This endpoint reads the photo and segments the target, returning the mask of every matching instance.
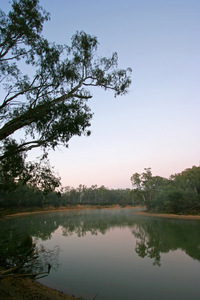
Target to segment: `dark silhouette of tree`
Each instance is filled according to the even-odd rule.
[[[117,68],[118,54],[114,53],[110,58],[104,57],[100,58],[96,55],[98,43],[97,38],[82,31],[73,35],[70,46],[51,44],[42,36],[43,22],[49,20],[49,15],[39,4],[39,0],[13,0],[12,7],[8,15],[0,11],[0,79],[4,89],[0,103],[0,141],[8,139],[15,133],[22,129],[26,130],[24,140],[18,141],[18,146],[12,151],[4,153],[2,148],[0,160],[18,153],[27,151],[37,147],[41,147],[46,150],[61,145],[67,146],[71,137],[75,135],[90,134],[89,128],[92,114],[86,101],[92,97],[89,87],[100,87],[106,90],[109,89],[114,91],[115,96],[126,94],[131,82],[130,77],[131,69],[123,70]],[[29,67],[29,76],[22,73],[23,64]]]
[[[58,261],[59,247],[49,250],[44,248],[43,245],[36,245],[31,236],[27,234],[18,233],[13,236],[6,236],[2,234],[1,238],[0,247],[0,261],[1,265],[0,278],[11,277],[30,277],[35,278],[47,276],[49,274],[51,267],[56,268],[58,265]],[[10,231],[9,233],[11,234],[14,232]]]
[[[7,138],[4,142],[4,146],[3,149],[6,157],[0,162],[0,190],[12,191],[21,186],[26,185],[31,188],[35,188],[41,191],[45,194],[48,194],[52,192],[58,187],[60,186],[60,178],[55,174],[53,169],[50,165],[49,160],[44,155],[39,161],[31,162],[26,162],[24,153],[20,152],[10,156],[6,154],[13,150],[17,149],[17,144],[14,140],[8,141]],[[16,204],[19,204],[16,198]]]

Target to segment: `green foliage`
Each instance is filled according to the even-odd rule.
[[[45,197],[43,193],[39,189],[35,188],[31,188],[26,185],[19,185],[13,190],[1,190],[0,193],[0,207],[7,208],[20,208],[20,209],[24,208],[39,207],[43,207],[44,205],[44,201]]]
[[[48,266],[55,268],[59,265],[57,261],[59,252],[59,248],[58,246],[51,250],[45,249],[43,245],[37,245],[32,237],[24,230],[20,233],[14,225],[9,231],[7,230],[1,233],[0,250],[0,264],[3,269],[0,273],[1,279],[5,276],[12,276],[16,274],[24,274],[29,276],[33,278],[39,276],[47,276],[50,270]]]
[[[99,206],[114,205],[126,206],[130,205],[133,206],[138,204],[138,202],[134,192],[129,189],[118,189],[116,190],[112,189],[108,189],[103,186],[99,187],[95,185],[88,188],[86,186],[80,185],[77,189],[70,187],[65,188],[62,193],[53,191],[46,193],[40,188],[34,185],[24,185],[18,184],[15,190],[0,190],[0,207],[9,208],[13,207],[16,208],[24,208],[45,207],[52,206],[56,207],[70,205],[101,205]]]
[[[60,178],[55,174],[53,169],[50,165],[48,160],[46,156],[42,157],[42,159],[38,162],[25,162],[25,158],[24,154],[20,153],[15,153],[14,155],[5,157],[0,163],[0,200],[1,206],[6,207],[22,207],[43,206],[44,197],[42,196],[53,192],[56,188],[60,186]],[[4,142],[5,154],[9,151],[15,151],[17,145],[15,141],[7,138]]]
[[[22,173],[18,174],[18,180],[15,184],[13,189],[8,189],[2,186],[0,192],[0,207],[9,208],[13,207],[18,208],[24,208],[52,206],[56,207],[70,205],[99,205],[103,206],[110,205],[130,206],[141,205],[145,205],[148,211],[165,213],[188,214],[200,214],[199,173],[200,167],[193,167],[182,172],[182,173],[171,176],[169,180],[158,176],[153,176],[149,167],[141,174],[134,173],[131,179],[134,188],[132,190],[128,189],[109,189],[104,186],[99,187],[96,185],[89,187],[80,184],[78,188],[67,187],[60,190],[63,192],[55,192],[55,188],[59,186],[60,179],[55,176],[52,169],[48,163],[48,159],[34,164],[30,163],[25,165]],[[15,174],[13,170],[12,174]]]
[[[0,165],[0,189],[4,188],[5,189],[14,189],[16,186],[16,181],[15,181],[23,171],[24,169],[24,162],[25,156],[21,153],[15,153],[18,145],[15,141],[16,140],[5,139],[3,143],[3,151],[6,156],[1,162]],[[13,153],[15,154],[11,155],[7,156],[7,153]]]
[[[55,176],[53,169],[50,165],[48,159],[43,159],[38,162],[33,163],[33,162],[26,163],[23,172],[20,174],[19,183],[28,185],[29,187],[33,187],[37,188],[45,194],[47,194],[53,192],[56,188],[60,186],[60,178]]]
[[[131,181],[133,185],[133,191],[137,194],[140,199],[141,203],[145,204],[148,211],[181,214],[192,213],[192,214],[200,212],[200,167],[193,166],[191,169],[185,169],[182,173],[176,174],[171,176],[169,180],[158,176],[152,176],[151,169],[145,169],[145,172],[141,174],[136,173],[131,177]]]
[[[190,169],[189,168],[178,174],[172,175],[171,178],[175,183],[175,184],[181,186],[179,187],[185,191],[193,191],[196,195],[200,195],[200,167],[194,166]]]
[[[109,58],[105,57],[101,58],[97,55],[98,42],[96,37],[89,35],[84,32],[78,32],[72,37],[71,46],[50,44],[42,35],[44,21],[49,20],[49,16],[39,5],[39,0],[13,0],[12,9],[6,16],[1,10],[0,21],[0,76],[2,88],[4,92],[0,101],[0,142],[22,129],[26,132],[24,141],[19,141],[14,153],[26,152],[36,147],[41,147],[46,150],[61,145],[68,146],[69,139],[75,135],[90,134],[89,128],[92,114],[86,101],[92,97],[89,87],[100,87],[106,90],[109,89],[114,91],[115,96],[126,94],[131,82],[130,77],[131,69],[123,70],[117,69],[117,54],[115,53]],[[29,75],[22,74],[23,66],[29,64]],[[14,152],[5,153],[1,147],[1,160],[10,155]]]
[[[19,236],[15,236],[14,241],[10,236],[6,238],[5,236],[2,236],[0,246],[0,250],[1,256],[0,261],[1,265],[5,268],[14,268],[31,257],[34,251],[35,246],[30,236],[26,236],[18,235]]]
[[[97,205],[119,205],[124,206],[131,205],[135,205],[134,196],[131,190],[127,189],[126,190],[120,189],[115,190],[113,189],[109,189],[103,186],[99,187],[96,185],[94,185],[88,188],[85,186],[80,185],[77,189],[73,188],[67,187],[61,196],[62,202],[69,204],[74,204]]]
[[[145,168],[145,172],[144,172],[140,174],[136,173],[132,175],[131,180],[132,185],[135,190],[135,191],[140,199],[140,202],[144,204],[147,208],[149,210],[153,209],[152,208],[153,200],[156,194],[159,193],[162,188],[168,184],[168,180],[159,176],[152,176],[151,168]]]

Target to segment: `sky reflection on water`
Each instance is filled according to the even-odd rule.
[[[64,237],[63,232],[66,236],[66,228],[60,227],[55,231],[50,240],[45,242],[48,247],[58,244],[61,250],[60,257],[60,268],[41,282],[62,290],[67,293],[78,295],[82,295],[85,299],[92,299],[98,293],[97,299],[163,299],[198,299],[200,295],[199,279],[200,273],[200,263],[196,258],[198,254],[190,243],[192,239],[196,242],[196,231],[200,224],[192,221],[153,219],[143,217],[127,215],[127,220],[124,219],[124,212],[122,212],[121,219],[126,221],[114,226],[112,222],[112,226],[102,233],[95,228],[91,231],[78,230],[71,235]],[[138,248],[138,243],[142,248],[146,247],[146,251],[136,252]],[[185,253],[195,253],[194,258]],[[94,216],[93,223],[98,221],[97,216]],[[116,212],[116,216],[120,219],[120,212]],[[83,229],[86,224],[82,221]],[[190,230],[190,237],[188,240],[188,233]],[[170,235],[174,230],[174,236]],[[131,217],[135,222],[130,221]],[[185,237],[181,232],[185,232]],[[197,244],[200,245],[200,239]],[[111,214],[111,218],[115,215]]]
[[[52,213],[13,219],[9,223],[12,228],[25,231],[35,237],[38,243],[42,243],[44,247],[50,249],[58,245],[60,249],[58,260],[60,266],[56,269],[52,269],[49,276],[40,280],[44,284],[70,294],[81,296],[85,299],[93,299],[98,292],[97,300],[120,299],[118,300],[147,299],[200,299],[200,288],[199,284],[200,272],[200,221],[154,218],[134,215],[132,210],[122,209],[120,210],[96,210],[73,212]]]

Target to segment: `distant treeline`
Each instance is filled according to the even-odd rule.
[[[71,205],[114,205],[118,204],[122,206],[135,205],[136,203],[134,200],[134,191],[127,189],[124,190],[122,189],[113,190],[105,188],[104,186],[98,187],[96,185],[88,188],[85,186],[81,185],[77,188],[69,187],[63,189],[62,192],[52,192],[48,194],[45,194],[40,190],[36,187],[29,187],[25,185],[16,186],[15,190],[8,191],[2,190],[0,192],[0,207],[5,208],[17,208],[40,207],[44,207],[53,206],[55,207]]]
[[[140,174],[136,173],[132,175],[131,180],[133,189],[109,189],[103,186],[99,187],[95,185],[88,187],[80,184],[78,188],[68,187],[60,189],[60,192],[56,192],[51,189],[47,193],[47,189],[41,188],[41,185],[25,184],[21,181],[15,184],[14,188],[9,189],[8,186],[0,188],[0,207],[8,209],[11,208],[26,208],[55,206],[54,207],[73,205],[119,205],[123,206],[132,205],[145,205],[148,211],[157,212],[183,214],[196,214],[200,213],[200,167],[193,166],[192,168],[184,170],[183,172],[173,175],[168,179],[158,176],[152,176],[151,169],[149,168],[145,169],[143,173]]]
[[[94,185],[88,188],[87,187],[83,185],[78,185],[80,186],[76,189],[68,187],[65,190],[61,198],[68,204],[72,203],[73,204],[97,205],[114,205],[118,204],[124,206],[131,205],[135,205],[136,203],[135,199],[134,198],[134,191],[130,189],[109,189],[104,186],[99,187],[96,185]]]

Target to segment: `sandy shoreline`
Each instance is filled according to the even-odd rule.
[[[41,209],[33,211],[16,212],[10,213],[4,215],[3,218],[10,218],[14,217],[30,215],[34,214],[49,213],[67,211],[84,210],[89,209],[93,210],[94,209],[118,209],[122,208],[122,207],[118,205],[108,206],[103,206],[83,205],[75,205],[77,206],[59,207],[58,209],[53,207],[43,210]],[[134,208],[135,209],[140,209],[144,211],[136,211],[132,214],[142,215],[144,216],[159,217],[166,218],[181,219],[196,220],[200,220],[200,215],[184,215],[172,214],[158,213],[146,212],[144,207],[138,206],[133,207],[131,206],[123,207],[123,208],[130,209]]]
[[[83,205],[76,205],[78,206],[61,207],[57,209],[55,208],[51,208],[44,210],[37,210],[33,211],[19,212],[7,213],[2,217],[8,218],[12,217],[29,215],[34,214],[49,213],[67,211],[81,210],[92,209],[118,209],[123,208],[118,205],[108,206],[101,206]],[[133,208],[131,207],[125,207],[128,208]]]
[[[5,214],[3,217],[7,218],[14,217],[29,215],[35,214],[48,213],[58,212],[67,211],[84,210],[89,209],[93,210],[94,209],[118,209],[122,208],[122,207],[118,205],[108,206],[103,206],[83,205],[77,205],[75,206],[61,207],[57,209],[52,207],[44,210],[41,209],[33,211],[20,212],[16,212]],[[141,209],[141,211],[136,211],[132,213],[134,214],[154,217],[171,218],[181,219],[196,220],[200,220],[200,215],[184,215],[172,214],[158,213],[146,212],[144,207],[138,206],[133,207],[131,206],[123,207],[123,208],[130,209],[134,208],[135,209]]]
[[[151,213],[142,211],[140,212],[134,212],[134,214],[146,216],[155,217],[168,218],[179,219],[196,220],[200,220],[200,215],[182,215],[172,214],[156,213]]]

